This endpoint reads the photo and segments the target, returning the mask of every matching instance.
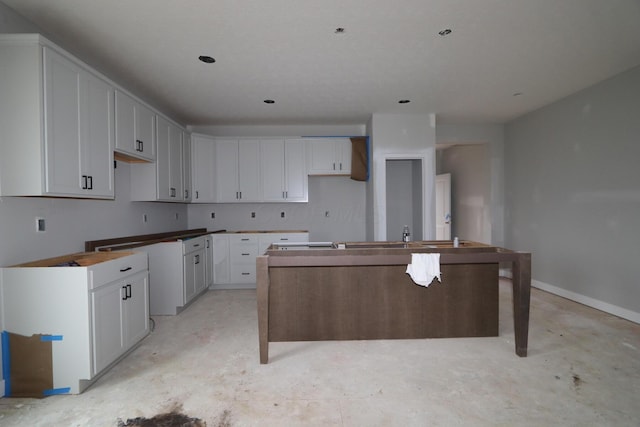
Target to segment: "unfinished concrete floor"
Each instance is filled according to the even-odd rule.
[[[503,279],[500,286],[500,337],[490,338],[324,342],[271,343],[269,365],[259,365],[255,291],[209,291],[177,317],[155,317],[156,327],[140,346],[81,395],[48,397],[43,399],[0,398],[0,426],[118,426],[118,421],[138,417],[151,417],[174,410],[204,420],[208,426],[499,426],[640,426],[640,326],[541,291],[533,289],[529,339],[529,358],[518,358],[514,352],[510,282]]]

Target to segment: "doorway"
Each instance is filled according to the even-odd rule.
[[[424,221],[424,213],[423,168],[422,159],[386,159],[385,165],[386,179],[386,241],[401,241],[404,225],[410,226],[411,240],[424,240],[424,231],[423,227]]]

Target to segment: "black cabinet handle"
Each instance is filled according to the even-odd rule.
[[[185,190],[185,198],[188,199],[189,197],[189,190]]]
[[[88,189],[91,190],[93,189],[93,178],[92,176],[88,176]]]
[[[176,189],[174,188],[170,188],[170,197],[175,197],[176,195]]]
[[[136,139],[136,151],[141,152],[143,152],[144,151],[143,146],[143,141],[138,139]]]
[[[198,247],[201,245],[199,244],[194,244],[193,247]]]
[[[241,253],[242,256],[248,256],[251,254],[247,253]]]
[[[195,192],[196,196],[196,199],[199,199],[199,191],[197,191]]]
[[[195,263],[196,265],[200,263],[200,255],[196,255],[195,258]]]
[[[124,272],[128,271],[132,269],[133,268],[129,266],[129,267],[122,269],[120,269],[120,272]]]
[[[123,291],[124,289],[124,294],[122,298],[122,300],[127,300],[128,296],[127,298],[127,289],[126,285],[124,286],[122,286]]]
[[[127,284],[126,286],[127,290],[126,293],[127,299],[132,298],[132,286],[131,284]]]
[[[249,275],[252,273],[245,272],[240,273],[243,275]]]

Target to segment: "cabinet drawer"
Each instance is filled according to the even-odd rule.
[[[200,250],[205,248],[205,238],[206,237],[203,236],[199,237],[183,241],[184,248],[184,254],[185,254],[198,250]]]
[[[121,279],[144,270],[148,270],[148,257],[146,252],[137,252],[132,255],[104,262],[91,266],[89,273],[90,277],[89,284],[89,289],[95,289],[101,286]]]
[[[255,259],[258,255],[258,245],[248,245],[244,246],[240,245],[241,246],[232,246],[230,253],[231,259],[233,263],[245,263],[250,262],[255,264]]]
[[[239,234],[235,235],[230,233],[229,238],[231,246],[248,245],[257,245],[258,241],[258,234]]]
[[[256,283],[256,269],[255,262],[252,264],[236,264],[232,265],[231,270],[231,283]]]

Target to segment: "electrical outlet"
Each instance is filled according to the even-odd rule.
[[[37,217],[36,220],[36,231],[40,232],[44,232],[46,229],[46,225],[45,220],[46,219]]]
[[[179,218],[179,213],[175,213],[175,220],[178,220]]]
[[[251,212],[251,218],[256,218],[256,213],[255,212]]]
[[[330,217],[330,211],[325,211],[325,217]]]
[[[215,212],[211,212],[211,219],[215,219]]]
[[[285,213],[283,210],[280,214],[281,219],[282,218],[285,218]]]
[[[143,223],[147,223],[148,221],[148,217],[146,213],[144,215],[143,213],[142,221],[143,219]]]

